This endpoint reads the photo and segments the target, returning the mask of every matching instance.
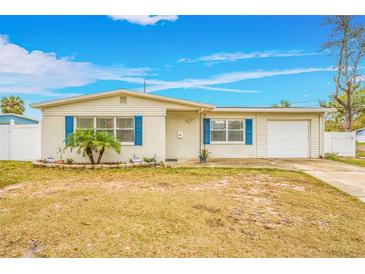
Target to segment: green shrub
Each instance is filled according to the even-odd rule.
[[[199,154],[199,158],[201,163],[203,163],[207,162],[207,160],[209,156],[210,152],[209,153],[208,149],[202,149]]]
[[[336,160],[338,157],[338,153],[326,153],[325,155],[325,159],[334,160]]]
[[[66,160],[66,164],[73,164],[74,160],[70,158],[67,158]]]
[[[156,157],[156,155],[152,156],[154,157],[143,157],[143,161],[149,164],[154,163],[156,163],[157,162]]]

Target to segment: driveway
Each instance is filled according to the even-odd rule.
[[[234,167],[257,168],[276,168],[290,170],[296,170],[304,172],[347,193],[358,198],[365,203],[365,168],[355,166],[343,163],[322,159],[244,159],[240,159],[210,159],[206,164],[202,165],[196,160],[189,161],[176,164],[179,166],[196,166],[219,167]]]
[[[320,159],[313,159],[309,160],[281,160],[286,163],[291,167],[295,169],[306,173],[351,195],[356,197],[365,203],[365,168],[355,166],[338,162],[328,160]]]

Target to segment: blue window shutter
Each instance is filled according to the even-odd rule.
[[[250,145],[252,145],[253,135],[253,123],[252,119],[246,119],[245,122],[245,144]]]
[[[134,139],[135,145],[142,145],[143,135],[142,131],[143,127],[142,120],[142,116],[135,116],[134,119],[134,127],[135,125],[134,134]]]
[[[210,119],[208,118],[204,118],[203,121],[203,144],[210,144]]]
[[[73,133],[74,129],[74,117],[72,116],[65,116],[65,143],[67,143],[67,139],[69,135]]]

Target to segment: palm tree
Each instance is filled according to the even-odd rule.
[[[102,131],[95,132],[95,131],[91,129],[89,130],[78,130],[74,133],[70,134],[67,139],[65,149],[68,148],[72,149],[76,148],[78,153],[82,153],[83,156],[88,156],[91,163],[94,165],[95,163],[93,152],[99,152],[98,158],[96,164],[99,164],[106,149],[111,149],[120,154],[121,149],[119,141],[112,135],[106,132]]]
[[[111,149],[118,153],[119,154],[121,150],[121,148],[119,140],[117,139],[112,135],[104,131],[98,131],[95,136],[95,139],[97,143],[97,151],[99,151],[98,159],[97,160],[97,164],[99,164],[106,149]]]
[[[95,164],[95,161],[93,155],[93,150],[96,150],[97,144],[95,140],[95,137],[94,130],[77,130],[76,132],[71,134],[67,137],[65,149],[69,147],[73,151],[73,148],[77,148],[77,153],[82,153],[83,156],[87,155],[88,156],[91,163],[91,164]]]
[[[10,97],[2,97],[1,102],[1,107],[2,113],[11,113],[18,114],[22,115],[23,114],[25,110],[24,106],[24,102],[21,98],[17,96],[18,97],[12,96],[8,96]]]
[[[273,104],[272,107],[277,108],[287,108],[291,106],[291,104],[288,100],[284,99],[282,99],[279,104]]]

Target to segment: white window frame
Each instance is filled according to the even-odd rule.
[[[113,131],[114,136],[115,138],[115,126],[116,128],[115,121],[115,117],[107,116],[98,116],[94,117],[94,127],[95,131]],[[113,127],[111,128],[98,128],[97,125],[97,119],[112,119],[113,121]]]
[[[134,140],[135,138],[134,133],[135,129],[134,124],[135,126],[134,116],[77,116],[75,117],[74,118],[74,131],[78,130],[76,129],[86,130],[86,128],[78,128],[77,122],[79,117],[80,118],[93,118],[93,128],[89,128],[95,130],[93,131],[102,130],[113,130],[113,134],[115,138],[118,138],[116,134],[117,130],[124,130],[122,129],[129,130],[133,130],[133,141],[131,142],[120,142],[121,145],[134,145]],[[97,128],[97,118],[112,118],[113,120],[113,128]],[[117,118],[121,118],[132,119],[133,128],[117,128]]]
[[[241,118],[228,118],[230,119],[222,118],[215,118],[210,120],[210,144],[245,144],[245,119]],[[229,131],[242,131],[242,141],[229,141],[228,139]],[[212,140],[212,131],[225,131],[225,133],[226,141],[216,141]],[[226,126],[225,130],[214,130],[212,124],[213,121],[225,121]],[[229,130],[229,121],[238,121],[242,122],[242,130],[238,129],[233,129]]]
[[[126,145],[134,145],[135,137],[135,124],[134,117],[114,117],[114,119],[115,129],[114,134],[117,139],[116,131],[119,130],[132,130],[133,132],[133,141],[131,142],[121,142],[121,144]],[[127,119],[132,119],[132,123],[133,127],[131,128],[117,128],[117,119],[124,119],[122,118]]]

